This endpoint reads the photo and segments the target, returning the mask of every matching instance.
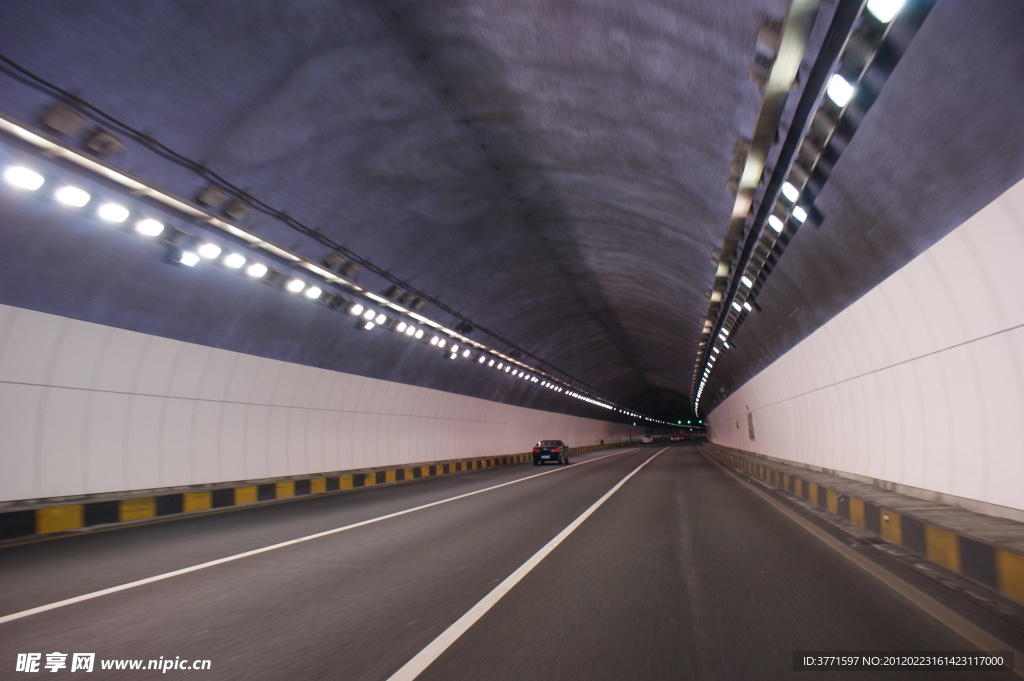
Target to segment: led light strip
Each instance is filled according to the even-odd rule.
[[[838,109],[810,169],[804,169],[798,174],[793,172],[792,167],[787,169],[788,176],[781,186],[778,194],[773,196],[766,222],[769,229],[762,229],[758,238],[768,251],[760,261],[748,260],[741,276],[740,286],[733,284],[735,292],[730,300],[726,302],[724,292],[717,292],[723,306],[718,314],[721,321],[718,339],[712,337],[715,325],[711,318],[703,321],[702,336],[709,336],[699,345],[692,387],[694,391],[694,411],[698,414],[703,392],[719,353],[718,340],[723,349],[729,349],[728,334],[736,330],[752,307],[750,300],[755,285],[768,264],[768,273],[773,265],[768,261],[790,220],[799,227],[808,217],[808,211],[800,203],[809,180],[863,78],[889,33],[893,20],[903,7],[905,0],[868,0],[859,10],[859,19],[863,21],[864,13],[869,14],[881,29],[874,42],[873,47],[856,67],[856,74],[852,83],[839,73],[847,60],[851,37],[858,29],[851,30],[839,52],[823,92],[819,93],[820,102],[829,99]],[[797,149],[807,142],[813,122],[803,130]],[[820,113],[820,103],[813,116],[807,119],[812,122]],[[709,347],[715,354],[708,355]]]
[[[433,333],[428,341],[426,332],[403,320],[391,318],[357,300],[343,306],[349,314],[360,318],[360,327],[367,330],[392,323],[395,331],[445,349],[450,359],[469,358],[475,349],[478,353],[478,362],[526,381],[599,407],[653,423],[668,424],[668,422],[641,415],[595,397],[501,352],[469,338],[391,300],[381,296],[209,211],[147,184],[140,179],[123,173],[102,161],[88,157],[41,133],[29,129],[0,112],[0,129],[42,150],[46,156],[67,160],[78,167],[113,182],[136,197],[152,199],[165,207],[241,240],[249,246],[266,252],[327,282],[347,288],[344,296],[332,293],[329,300],[320,285],[310,285],[302,279],[293,276],[282,284],[285,291],[322,302],[343,302],[347,298],[365,298],[374,305],[388,309],[431,329]],[[262,279],[276,275],[289,276],[243,254],[198,237],[176,226],[169,226],[153,217],[141,216],[134,223],[134,230],[141,235],[152,238],[162,237],[172,251],[172,261],[187,267],[195,266],[204,260],[219,260],[227,269],[241,270],[251,278]],[[11,164],[3,172],[4,181],[18,189],[34,192],[47,184],[44,175],[24,165]],[[81,209],[94,202],[93,194],[79,187],[65,184],[54,193],[53,198],[64,207]],[[124,224],[134,212],[118,202],[103,202],[96,209],[95,215],[105,223]],[[197,244],[194,248],[183,246],[185,242]]]

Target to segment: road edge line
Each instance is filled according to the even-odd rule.
[[[781,502],[742,478],[739,474],[713,458],[703,454],[706,458],[789,519],[868,574],[888,587],[904,599],[983,652],[1000,651],[1012,651],[1014,655],[1013,672],[1024,679],[1024,653],[974,624],[905,580],[858,553]]]

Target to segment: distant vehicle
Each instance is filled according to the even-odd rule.
[[[652,443],[654,442],[654,438],[652,436],[648,435],[643,435],[641,438],[641,443]]]
[[[533,447],[533,461],[534,465],[538,465],[549,462],[558,462],[560,465],[569,463],[569,454],[567,445],[560,440],[541,440]]]

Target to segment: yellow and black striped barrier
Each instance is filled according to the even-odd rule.
[[[734,469],[789,492],[878,535],[889,542],[905,548],[947,569],[985,585],[1020,603],[1024,603],[1024,556],[1009,550],[892,510],[863,499],[848,496],[814,482],[771,468],[768,464],[709,448],[703,450]]]
[[[360,489],[532,461],[532,454],[507,455],[382,468],[370,470],[313,475],[279,480],[253,481],[197,486],[179,491],[113,498],[108,494],[93,500],[75,498],[75,503],[41,503],[37,506],[0,512],[0,541],[26,538],[35,535],[48,535],[86,528],[272,501]],[[572,455],[614,447],[619,445],[591,445],[569,449]]]

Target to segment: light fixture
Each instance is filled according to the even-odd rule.
[[[500,362],[499,362],[496,367],[498,370],[502,370],[504,368],[504,364]]]
[[[749,302],[744,302],[743,305],[743,309],[749,312],[753,309]]]
[[[729,342],[723,341],[723,344],[724,348],[729,349],[730,347],[728,343]]]
[[[906,0],[868,0],[866,7],[869,12],[879,21],[884,24],[889,23],[902,8]]]
[[[453,360],[457,358],[458,357],[457,353],[453,352],[452,352],[449,357],[449,359]]]
[[[234,197],[223,207],[223,213],[227,216],[237,221],[241,221],[250,211],[250,207],[245,201],[238,197]]]
[[[785,198],[794,203],[799,197],[800,192],[793,184],[787,181],[783,185],[781,191]]]
[[[8,166],[5,170],[3,176],[6,182],[17,188],[34,191],[40,188],[45,181],[42,175],[28,168],[21,166]]]
[[[732,305],[733,309],[737,310],[735,311],[739,311],[742,309],[740,305],[740,304],[733,300]]]
[[[97,128],[89,135],[85,141],[85,147],[101,156],[112,157],[120,151],[124,147],[123,142],[109,131],[101,128]]]
[[[446,344],[445,340],[439,337],[438,341],[438,345],[440,348],[444,348]]]
[[[97,215],[105,221],[115,223],[121,223],[125,221],[129,214],[129,210],[125,207],[116,203],[109,202],[100,205],[97,211]]]
[[[438,345],[439,341],[440,340],[436,337],[431,337],[430,342],[431,345],[436,346]]]
[[[799,223],[803,223],[806,219],[808,214],[807,214],[806,210],[799,206],[794,206],[792,213],[792,217]]]
[[[266,278],[277,287],[282,287],[291,292],[330,303],[331,309],[346,310],[355,317],[367,308],[332,292],[328,292],[279,270],[248,260],[247,251],[233,253],[214,243],[205,242],[177,226],[171,213],[158,213],[159,218],[142,216],[117,203],[91,203],[94,196],[84,189],[68,186],[53,192],[52,197],[63,204],[79,207],[90,205],[90,213],[105,221],[119,223],[133,217],[134,229],[145,236],[158,237],[165,248],[162,260],[166,262],[173,259],[191,268],[204,259],[221,259],[220,264],[226,268],[243,270],[252,278]],[[180,199],[106,168],[95,170],[108,179],[148,196],[170,207],[175,215],[185,213],[187,222],[197,218],[246,241],[254,247],[266,247],[282,258],[335,281],[328,273],[300,256],[267,243],[254,234],[227,223],[205,210],[201,216],[187,209]],[[49,195],[53,180],[22,166],[8,166],[2,174],[8,183],[34,190],[47,184]],[[86,144],[91,151],[104,155],[113,154],[124,145],[104,130],[90,137]],[[363,328],[384,324],[419,339],[424,337],[424,331],[374,311]],[[490,348],[467,340],[477,347],[469,348],[452,343],[450,354],[470,358],[476,353],[479,363],[494,366]],[[387,295],[418,310],[424,307],[424,301],[392,288]],[[205,193],[197,202],[214,209],[226,199],[225,192]],[[564,392],[553,384],[542,380],[525,368],[514,372],[519,378]],[[360,296],[390,306],[373,291],[348,283]],[[415,319],[452,336],[457,335],[432,321],[414,314]],[[609,409],[616,408],[590,397],[574,394],[578,398]],[[454,327],[462,334],[468,334],[474,330],[466,321]],[[244,212],[236,213],[226,207],[222,212],[240,220]],[[334,265],[340,254],[332,254],[324,264]],[[349,261],[342,261],[338,268],[343,274],[353,274],[342,267]],[[441,348],[446,345],[445,339],[436,339]],[[509,372],[513,366],[507,365],[504,371]],[[169,217],[172,223],[162,223]],[[42,143],[47,140],[36,136]]]
[[[255,263],[246,268],[246,274],[251,277],[256,278],[261,278],[268,273],[268,268],[261,263]]]
[[[229,253],[223,260],[224,265],[232,269],[240,269],[246,262],[245,257],[237,253]]]
[[[742,276],[741,279],[742,284],[748,288],[751,288],[753,282],[746,276]]]
[[[208,259],[214,259],[218,257],[223,250],[218,245],[208,242],[202,244],[198,249],[198,254],[202,257]]]
[[[716,355],[720,352],[719,348],[716,347],[712,349],[714,354],[716,354]],[[712,360],[714,359],[713,357]]]
[[[55,192],[55,197],[61,204],[73,207],[83,207],[90,201],[91,195],[83,189],[68,185],[61,188]]]
[[[184,266],[193,267],[204,259],[214,260],[222,257],[221,265],[233,269],[243,269],[252,279],[260,279],[270,273],[270,282],[295,294],[302,293],[310,299],[319,299],[325,294],[323,290],[258,262],[251,262],[241,253],[226,252],[215,243],[203,242],[175,225],[168,226],[157,218],[136,216],[133,228],[146,238],[167,235],[160,241],[168,247],[163,256],[165,262],[174,259]],[[396,322],[388,322],[387,316],[358,303],[350,303],[340,296],[330,293],[328,297],[332,308],[343,309],[346,304],[350,304],[347,310],[350,314],[359,315],[365,311],[364,320],[357,323],[367,331],[385,323],[390,328]],[[4,180],[13,185],[34,190],[46,184],[46,179],[37,172],[21,166],[9,166],[3,173]],[[52,196],[59,203],[76,207],[88,206],[93,197],[84,188],[68,185],[55,190]],[[95,210],[94,216],[109,222],[123,222],[131,216],[131,211],[125,206],[115,203],[101,203]],[[255,246],[264,246],[263,242],[241,234],[238,228],[228,229],[224,222],[211,217],[210,223],[223,228],[236,236],[243,236]],[[396,325],[397,332],[423,339],[424,332],[403,321]],[[452,342],[451,357],[471,357],[475,350]],[[485,351],[477,354],[477,362],[494,368],[495,362],[484,346],[477,346]],[[512,374],[532,383],[543,383],[538,376],[531,375],[525,370],[517,370]],[[604,402],[588,396],[572,393],[576,397],[610,410],[616,409]],[[301,257],[279,250],[273,251],[300,264],[304,262]],[[371,291],[349,286],[368,297],[377,299]],[[431,336],[431,343],[445,347],[446,340]],[[559,392],[565,391],[546,380],[543,385]],[[465,324],[458,326],[459,332],[468,333],[472,330]],[[175,199],[154,191],[153,196],[159,199]],[[432,321],[414,314],[423,323],[436,326]],[[498,364],[508,374],[513,366]],[[326,273],[305,262],[306,266],[314,271]],[[179,202],[169,204],[176,209],[181,206]]]
[[[227,199],[227,193],[222,189],[212,184],[208,184],[198,192],[195,199],[197,203],[208,207],[217,208]]]
[[[160,222],[151,218],[145,218],[136,223],[135,228],[137,232],[147,236],[156,236],[162,233],[164,229],[164,225]]]
[[[66,104],[57,102],[41,116],[41,122],[48,127],[69,137],[78,137],[86,125],[85,117]]]
[[[777,216],[771,215],[768,219],[768,223],[777,233],[781,233],[783,229],[783,223]]]
[[[840,73],[833,74],[826,89],[826,94],[835,104],[841,108],[845,107],[852,98],[854,92],[854,88]]]

